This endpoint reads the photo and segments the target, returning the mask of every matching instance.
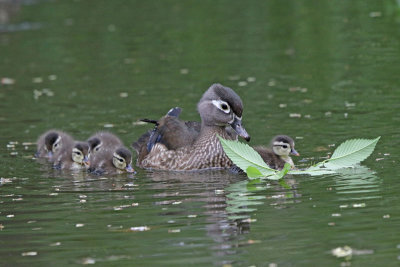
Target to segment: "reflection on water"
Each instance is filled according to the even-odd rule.
[[[382,183],[381,179],[375,175],[375,172],[371,170],[367,167],[359,165],[353,168],[346,168],[338,170],[339,175],[335,181],[336,185],[335,186],[336,193],[341,195],[339,200],[356,200],[380,198],[382,197],[380,188]]]

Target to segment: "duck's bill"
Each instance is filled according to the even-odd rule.
[[[134,173],[135,171],[130,164],[126,167],[126,171],[129,173]]]
[[[300,156],[300,154],[294,149],[292,149],[290,153],[292,155],[296,156]]]
[[[83,164],[88,167],[89,167],[90,163],[89,159],[86,155],[83,160]]]
[[[240,137],[244,138],[247,142],[250,141],[250,136],[242,125],[241,119],[237,117],[235,117],[234,121],[230,124],[231,126]]]

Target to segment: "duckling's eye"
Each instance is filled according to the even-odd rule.
[[[122,159],[118,159],[122,164],[124,160]]]
[[[289,147],[286,145],[282,145],[282,147],[286,149],[287,148]]]
[[[228,110],[228,106],[225,104],[221,104],[221,108],[224,110]]]
[[[76,150],[75,154],[80,155],[81,155],[81,152],[77,151]]]

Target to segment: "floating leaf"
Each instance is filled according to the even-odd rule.
[[[240,168],[245,171],[250,167],[254,167],[259,170],[260,173],[264,176],[273,175],[277,171],[270,168],[263,160],[259,154],[252,148],[246,144],[235,141],[227,140],[222,138],[218,136],[221,143],[225,152],[228,156],[233,162],[235,164]]]
[[[364,160],[371,155],[380,137],[373,139],[354,139],[346,141],[336,148],[330,159],[318,163],[304,170],[291,170],[290,165],[286,163],[284,167],[281,171],[277,171],[268,167],[259,154],[254,149],[247,145],[236,141],[226,140],[218,136],[225,152],[235,165],[245,171],[250,179],[265,177],[272,180],[279,180],[289,173],[294,175],[298,174],[317,175],[334,174],[339,169],[353,166]]]
[[[249,166],[246,170],[247,176],[250,178],[258,178],[263,176],[261,172],[255,167],[251,166]]]
[[[268,177],[268,179],[274,180],[278,180],[282,178],[290,171],[291,167],[292,166],[288,163],[285,163],[284,167],[281,171],[277,172],[273,175]]]
[[[370,156],[374,150],[375,147],[380,138],[379,136],[375,139],[356,139],[348,140],[343,143],[338,147],[336,149],[332,155],[331,158],[325,161],[324,164],[325,167],[332,170],[347,167],[352,166],[364,160]]]

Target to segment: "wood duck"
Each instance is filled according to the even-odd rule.
[[[53,129],[46,132],[39,137],[37,141],[37,151],[35,154],[36,157],[41,158],[48,158],[52,162],[57,158],[64,152],[67,147],[73,146],[74,142],[72,137],[66,133],[58,130]]]
[[[59,169],[72,169],[70,170],[85,169],[86,167],[85,165],[88,161],[88,154],[89,146],[87,142],[76,141],[74,144],[71,144],[63,149],[62,153],[59,154],[57,158],[54,159],[54,163],[53,167]]]
[[[294,141],[291,137],[284,135],[278,135],[273,138],[269,148],[262,146],[253,147],[260,155],[268,166],[274,169],[280,170],[283,169],[285,163],[289,163],[294,170],[295,166],[292,159],[289,155],[293,155],[297,156],[301,155],[295,150],[295,145]]]
[[[119,147],[123,146],[123,144],[121,140],[115,135],[109,132],[105,131],[100,131],[90,137],[87,141],[89,145],[89,161],[91,156],[104,149],[115,149]]]
[[[90,162],[90,166],[88,170],[90,172],[97,175],[104,174],[113,174],[122,173],[126,172],[131,173],[135,172],[132,166],[132,155],[130,151],[125,147],[122,146],[115,149],[109,148],[103,148],[91,156]]]
[[[213,168],[228,168],[233,164],[224,152],[217,136],[218,135],[226,139],[236,140],[238,135],[249,141],[250,137],[242,125],[241,120],[242,118],[243,106],[241,99],[231,88],[225,87],[219,84],[214,84],[204,93],[197,106],[201,119],[201,124],[194,122],[186,122],[179,120],[178,116],[181,110],[176,108],[169,111],[167,115],[157,122],[155,130],[148,132],[142,136],[132,145],[138,153],[138,167],[166,170],[193,170]],[[227,131],[227,127],[231,129]]]
[[[142,156],[145,156],[152,148],[156,143],[162,143],[169,150],[175,150],[181,147],[192,145],[200,133],[201,127],[201,122],[191,121],[183,121],[178,118],[181,112],[181,108],[176,107],[169,110],[167,114],[158,121],[147,119],[141,119],[141,121],[152,123],[156,125],[154,129],[147,132],[140,137],[137,141],[132,144],[133,148]],[[237,134],[230,125],[224,128],[227,132],[233,139],[237,138]],[[142,148],[144,151],[140,152]]]

